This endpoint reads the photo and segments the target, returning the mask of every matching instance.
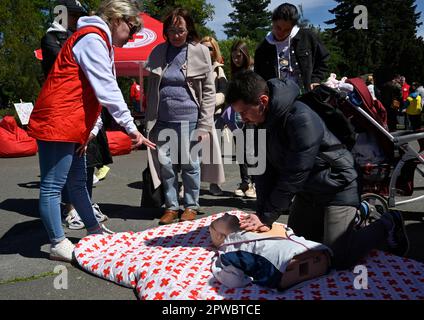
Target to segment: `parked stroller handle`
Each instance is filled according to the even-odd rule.
[[[401,145],[408,142],[415,141],[420,139],[424,139],[424,132],[421,132],[417,133],[410,134],[394,137],[394,138],[393,142],[397,145]]]

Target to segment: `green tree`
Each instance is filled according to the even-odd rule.
[[[98,8],[102,0],[84,0],[80,2],[86,7],[86,8],[89,12],[96,11]],[[141,5],[140,7],[142,7]]]
[[[214,6],[208,3],[204,0],[146,0],[144,3],[144,10],[150,15],[158,20],[163,21],[167,14],[175,8],[177,7],[181,7],[188,10],[193,18],[197,29],[201,37],[208,35],[215,37],[215,32],[208,28],[206,26],[207,21],[212,20],[214,16]]]
[[[345,72],[345,67],[344,69],[346,59],[343,54],[343,52],[338,43],[329,30],[324,30],[324,31],[317,29],[320,38],[322,42],[330,54],[330,57],[328,63],[329,73],[335,73],[340,77],[344,76]]]
[[[395,73],[404,74],[411,82],[419,76],[414,62],[421,56],[419,42],[416,35],[420,13],[416,12],[415,0],[383,0],[379,1],[365,0],[335,0],[339,4],[329,12],[336,17],[326,23],[336,25],[329,31],[341,49],[344,58],[339,67],[342,74],[351,77],[367,73],[375,73],[379,81],[385,81]],[[368,12],[368,29],[355,29],[354,22],[358,15],[354,13],[354,8],[358,5],[365,5]]]
[[[40,62],[34,58],[34,50],[40,48],[40,41],[49,26],[55,17],[54,12],[54,8],[57,3],[56,0],[2,0],[0,6],[0,95],[3,107],[21,99],[25,101],[35,101],[41,88],[44,79],[42,74]],[[80,2],[90,11],[95,11],[102,0],[84,0]]]
[[[249,38],[257,41],[261,41],[270,29],[271,21],[271,12],[267,10],[268,5],[270,4],[271,0],[229,0],[234,10],[229,16],[232,21],[224,24],[225,34],[230,38],[238,37],[239,38]]]
[[[1,94],[4,100],[3,104],[20,101],[19,99],[26,101],[34,101],[38,94],[42,77],[41,66],[34,56],[34,50],[40,47],[40,40],[45,31],[44,28],[45,18],[39,7],[45,5],[44,1],[21,0],[2,0],[0,7],[0,28],[2,36],[2,41],[0,45],[0,86]]]

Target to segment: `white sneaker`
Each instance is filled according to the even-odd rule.
[[[180,199],[184,199],[184,187],[182,184],[179,191],[179,197]]]
[[[65,217],[66,225],[67,227],[72,230],[77,230],[85,228],[85,226],[83,222],[75,209],[72,209],[72,210],[68,212],[66,219]]]
[[[107,228],[104,224],[100,224],[100,228],[98,230],[90,232],[87,231],[87,236],[92,235],[111,235],[116,233]]]
[[[245,190],[243,186],[243,184],[239,184],[237,189],[234,191],[234,195],[238,197],[244,197],[245,195]]]
[[[51,260],[68,262],[72,262],[73,258],[73,254],[75,246],[68,240],[70,239],[65,238],[64,240],[59,243],[55,245],[51,245],[50,252],[50,258]]]
[[[93,211],[98,222],[103,222],[107,220],[108,220],[108,216],[107,216],[101,212],[101,211],[98,204],[96,203],[92,203]]]
[[[69,229],[76,230],[84,229],[85,227],[84,223],[83,222],[75,209],[71,209],[73,210],[69,211],[65,219],[65,226],[69,228]],[[107,220],[108,220],[108,216],[102,213],[98,205],[99,204],[93,203],[92,206],[94,215],[95,215],[97,221],[99,222],[103,222]]]
[[[255,187],[251,182],[249,185],[249,188],[244,192],[246,197],[251,198],[252,198],[256,199],[257,195],[256,197],[256,191]]]
[[[93,185],[98,183],[100,180],[98,178],[94,173],[93,175]]]

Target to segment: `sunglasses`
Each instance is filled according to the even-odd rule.
[[[129,38],[132,38],[139,30],[139,26],[136,26],[134,25],[130,22],[124,20],[124,21],[127,25],[129,29]]]

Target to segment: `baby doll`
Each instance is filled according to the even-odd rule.
[[[331,73],[330,76],[324,84],[326,86],[334,89],[338,89],[342,91],[348,92],[352,92],[354,88],[351,84],[347,83],[346,84],[347,77],[343,77],[341,80],[337,80],[337,76],[335,73]]]

